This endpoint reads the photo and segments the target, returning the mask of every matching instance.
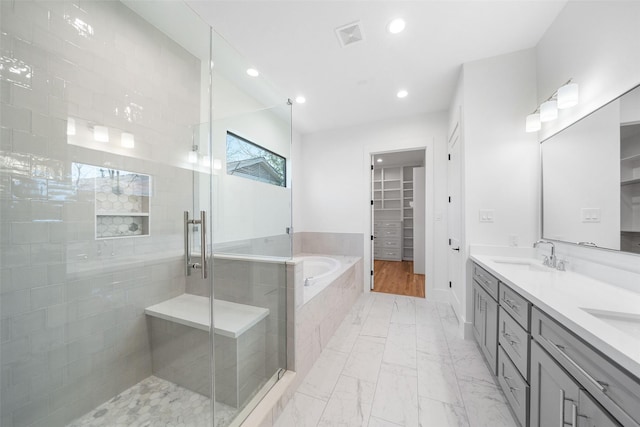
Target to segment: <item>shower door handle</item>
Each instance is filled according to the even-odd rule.
[[[206,215],[205,211],[200,211],[200,220],[193,219],[189,219],[189,212],[184,210],[184,234],[185,256],[185,273],[187,276],[191,275],[191,269],[201,269],[201,278],[205,279],[207,278],[206,253]],[[200,240],[201,245],[200,256],[200,263],[192,263],[191,260],[189,236],[189,225],[191,224],[195,225],[199,224],[201,233]]]

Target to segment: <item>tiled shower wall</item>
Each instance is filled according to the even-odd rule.
[[[143,308],[182,293],[185,286],[181,263],[182,241],[182,211],[191,208],[191,172],[178,168],[174,160],[191,147],[191,127],[199,121],[200,62],[119,2],[32,1],[1,1],[0,80],[0,136],[1,340],[1,423],[2,427],[61,426],[151,374],[147,325]],[[150,212],[151,236],[95,241],[95,190],[76,185],[72,179],[72,162],[100,165],[151,175],[153,180]],[[67,144],[67,117],[73,117],[135,134],[136,146],[131,150],[87,141],[87,147]]]

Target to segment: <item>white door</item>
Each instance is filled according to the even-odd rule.
[[[449,197],[448,210],[448,228],[449,246],[448,257],[449,285],[455,297],[460,301],[463,291],[461,287],[462,259],[461,250],[461,174],[460,138],[459,121],[455,126],[448,143],[449,156],[448,167],[448,193]]]

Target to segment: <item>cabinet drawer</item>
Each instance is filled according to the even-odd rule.
[[[397,261],[401,260],[401,250],[399,249],[381,249],[380,251],[375,253],[374,255],[376,259]]]
[[[629,373],[614,363],[539,310],[535,306],[532,310],[532,336],[560,364],[608,411],[624,426],[640,426],[640,405],[638,405],[638,396],[640,396],[640,379]]]
[[[392,228],[384,228],[380,227],[382,228],[377,228],[375,234],[377,238],[385,238],[389,237],[398,238],[401,236],[401,229],[400,227]]]
[[[500,283],[499,288],[500,291],[499,296],[499,304],[527,331],[529,331],[529,316],[531,304],[529,302],[503,283]]]
[[[401,247],[401,243],[400,239],[396,238],[389,238],[385,239],[378,239],[378,240],[377,244],[382,248],[399,248]]]
[[[377,228],[392,228],[396,227],[400,228],[401,226],[401,221],[377,221],[375,222],[374,223],[374,229]]]
[[[498,298],[498,280],[485,270],[474,263],[473,268],[473,277],[496,301]]]
[[[499,346],[498,361],[498,381],[509,403],[520,426],[526,427],[529,416],[529,395],[530,391],[529,386],[519,373],[517,368],[513,364],[503,349]]]
[[[529,358],[530,340],[528,334],[501,306],[499,316],[499,342],[502,347],[518,370],[523,377],[528,381],[529,375]]]

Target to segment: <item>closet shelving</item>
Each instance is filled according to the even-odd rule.
[[[413,206],[413,166],[403,166],[402,171],[403,179],[402,183],[403,211],[403,260],[413,260],[414,241],[413,240],[413,221],[414,217]]]
[[[624,125],[625,126],[631,126],[638,130],[632,130],[626,129],[631,136],[621,140],[620,180],[621,220],[621,249],[640,253],[640,124]]]

